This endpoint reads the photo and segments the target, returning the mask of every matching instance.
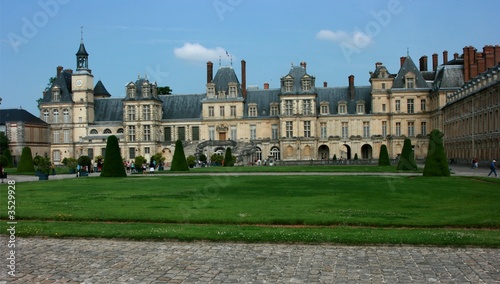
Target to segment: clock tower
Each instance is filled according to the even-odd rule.
[[[74,106],[73,109],[73,122],[77,128],[80,127],[85,127],[90,123],[94,123],[94,89],[93,76],[90,69],[88,67],[88,57],[89,55],[86,50],[82,39],[79,48],[76,54],[76,72],[73,73],[72,78],[72,83],[71,87],[72,89]]]

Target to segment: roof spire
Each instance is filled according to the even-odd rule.
[[[407,57],[409,57],[409,47],[407,47]]]
[[[83,43],[83,26],[81,26],[81,43]]]

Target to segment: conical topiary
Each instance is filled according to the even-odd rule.
[[[225,152],[224,165],[226,167],[230,167],[234,166],[234,164],[233,157],[231,152],[232,152],[230,147],[228,147]]]
[[[401,156],[397,167],[398,170],[417,170],[416,162],[415,161],[412,148],[411,141],[408,137],[404,141],[404,143]]]
[[[174,154],[172,160],[172,162],[170,170],[173,171],[189,171],[189,167],[184,153],[183,146],[181,140],[177,140],[175,146]]]
[[[126,172],[121,155],[117,137],[114,135],[110,135],[107,140],[106,151],[106,156],[104,157],[104,161],[101,172],[100,177],[125,177],[127,176]]]
[[[32,153],[30,148],[26,146],[22,150],[22,152],[20,160],[18,165],[17,172],[35,172]]]
[[[439,130],[435,129],[430,134],[427,156],[423,173],[424,176],[450,176],[450,172],[444,147],[442,138],[443,134]]]
[[[390,166],[390,161],[388,153],[387,146],[384,144],[382,144],[380,148],[380,151],[378,165],[381,166]]]

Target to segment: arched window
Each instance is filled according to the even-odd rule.
[[[91,129],[90,132],[90,134],[98,134],[98,131],[95,129]]]
[[[278,147],[273,147],[270,152],[271,156],[273,156],[276,161],[280,160],[280,151]]]
[[[123,128],[119,128],[117,131],[117,133],[124,133],[124,129]]]
[[[48,122],[50,113],[47,109],[45,109],[41,112],[43,112],[43,120],[46,122]]]
[[[107,128],[108,129],[105,129],[103,133],[106,134],[110,134],[113,132],[111,130]]]
[[[262,152],[261,148],[257,147],[254,149],[256,149],[255,156],[256,156],[256,160],[262,160]]]
[[[61,94],[60,89],[57,85],[52,88],[52,101],[55,102],[59,102],[60,100],[60,96]]]
[[[53,109],[53,123],[58,123],[59,121],[59,112],[56,108],[54,111]]]
[[[63,112],[63,119],[64,123],[70,123],[70,122],[69,110],[68,109],[64,109]]]

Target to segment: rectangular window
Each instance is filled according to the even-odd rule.
[[[357,113],[360,114],[364,114],[365,110],[365,108],[364,104],[357,104]]]
[[[292,92],[293,90],[293,81],[291,80],[286,80],[285,83],[285,92]]]
[[[208,116],[210,117],[214,117],[214,108],[213,106],[209,106],[208,109]]]
[[[406,86],[409,90],[410,89],[414,88],[414,78],[407,78],[406,81]]]
[[[327,123],[325,122],[321,122],[320,125],[320,137],[324,139],[328,138],[327,137]]]
[[[130,147],[129,150],[129,158],[131,159],[135,159],[135,149],[134,147]]]
[[[400,122],[396,122],[396,127],[395,131],[396,131],[395,135],[397,136],[401,136],[401,124]]]
[[[339,110],[339,114],[346,114],[346,110],[347,108],[345,104],[341,104],[338,106]]]
[[[236,141],[237,139],[237,126],[231,126],[230,131],[231,135],[230,139],[231,137],[231,140]]]
[[[386,104],[382,104],[382,112],[386,112]]]
[[[304,137],[311,137],[311,122],[309,121],[304,121]]]
[[[427,136],[427,129],[426,122],[421,122],[421,135],[425,136],[426,134]]]
[[[382,136],[384,139],[387,135],[387,121],[382,121]]]
[[[411,137],[415,136],[414,129],[414,122],[408,122],[408,136]]]
[[[401,110],[401,105],[400,100],[395,100],[395,110],[396,112],[400,112]]]
[[[63,119],[64,123],[70,123],[70,118],[69,111],[65,109],[63,112]]]
[[[421,111],[426,111],[426,101],[427,100],[423,99],[421,101]]]
[[[55,162],[59,162],[61,159],[61,152],[59,150],[55,150],[53,153],[53,161]]]
[[[220,116],[223,117],[225,116],[225,107],[224,106],[220,106]]]
[[[285,100],[285,115],[293,115],[293,101],[291,100]]]
[[[186,132],[185,127],[179,127],[177,128],[178,140],[185,141],[186,141]]]
[[[135,106],[127,106],[127,115],[128,121],[132,121],[135,120]]]
[[[407,112],[410,113],[414,113],[414,99],[407,99]]]
[[[381,86],[382,84],[381,88],[383,89],[386,89],[386,83],[382,83]]]
[[[199,127],[197,126],[192,126],[192,140],[194,141],[198,141],[200,140],[199,131]]]
[[[235,117],[236,115],[236,106],[230,106],[230,112],[232,117]]]
[[[151,120],[151,109],[149,105],[144,105],[143,108],[143,120]]]
[[[256,138],[256,125],[250,125],[250,138],[251,140],[255,140]]]
[[[167,142],[171,142],[172,140],[172,129],[169,125],[169,127],[164,127],[164,141]]]
[[[257,116],[257,107],[255,106],[250,106],[249,109],[249,115],[250,117],[254,117]]]
[[[292,138],[293,136],[293,122],[289,121],[287,121],[286,124],[286,138]]]
[[[272,127],[272,139],[275,140],[279,139],[278,125],[277,124],[273,124]]]
[[[311,105],[311,100],[307,99],[308,100],[303,100],[303,114],[306,115],[310,115],[312,114]]]
[[[276,105],[274,105],[270,107],[271,113],[270,115],[273,116],[278,116],[279,114],[279,107]]]
[[[57,130],[56,129],[53,133],[53,143],[59,143],[60,141],[60,132]]]
[[[106,155],[106,148],[101,148],[101,154],[103,157],[104,159]]]
[[[151,129],[150,125],[144,125],[143,128],[143,140],[146,141],[151,141]]]
[[[128,126],[128,133],[129,141],[131,142],[135,141],[135,126]]]
[[[209,140],[215,140],[215,127],[213,126],[209,126],[208,131],[209,129]]]
[[[368,122],[363,122],[363,137],[365,138],[369,138],[370,136],[370,123]]]
[[[146,154],[150,154],[150,147],[145,147],[144,150],[145,155]]]
[[[66,129],[67,130],[63,130],[63,135],[64,143],[70,143],[70,131]]]
[[[342,138],[348,138],[348,122],[342,122]]]
[[[328,105],[321,105],[321,114],[328,114]]]

